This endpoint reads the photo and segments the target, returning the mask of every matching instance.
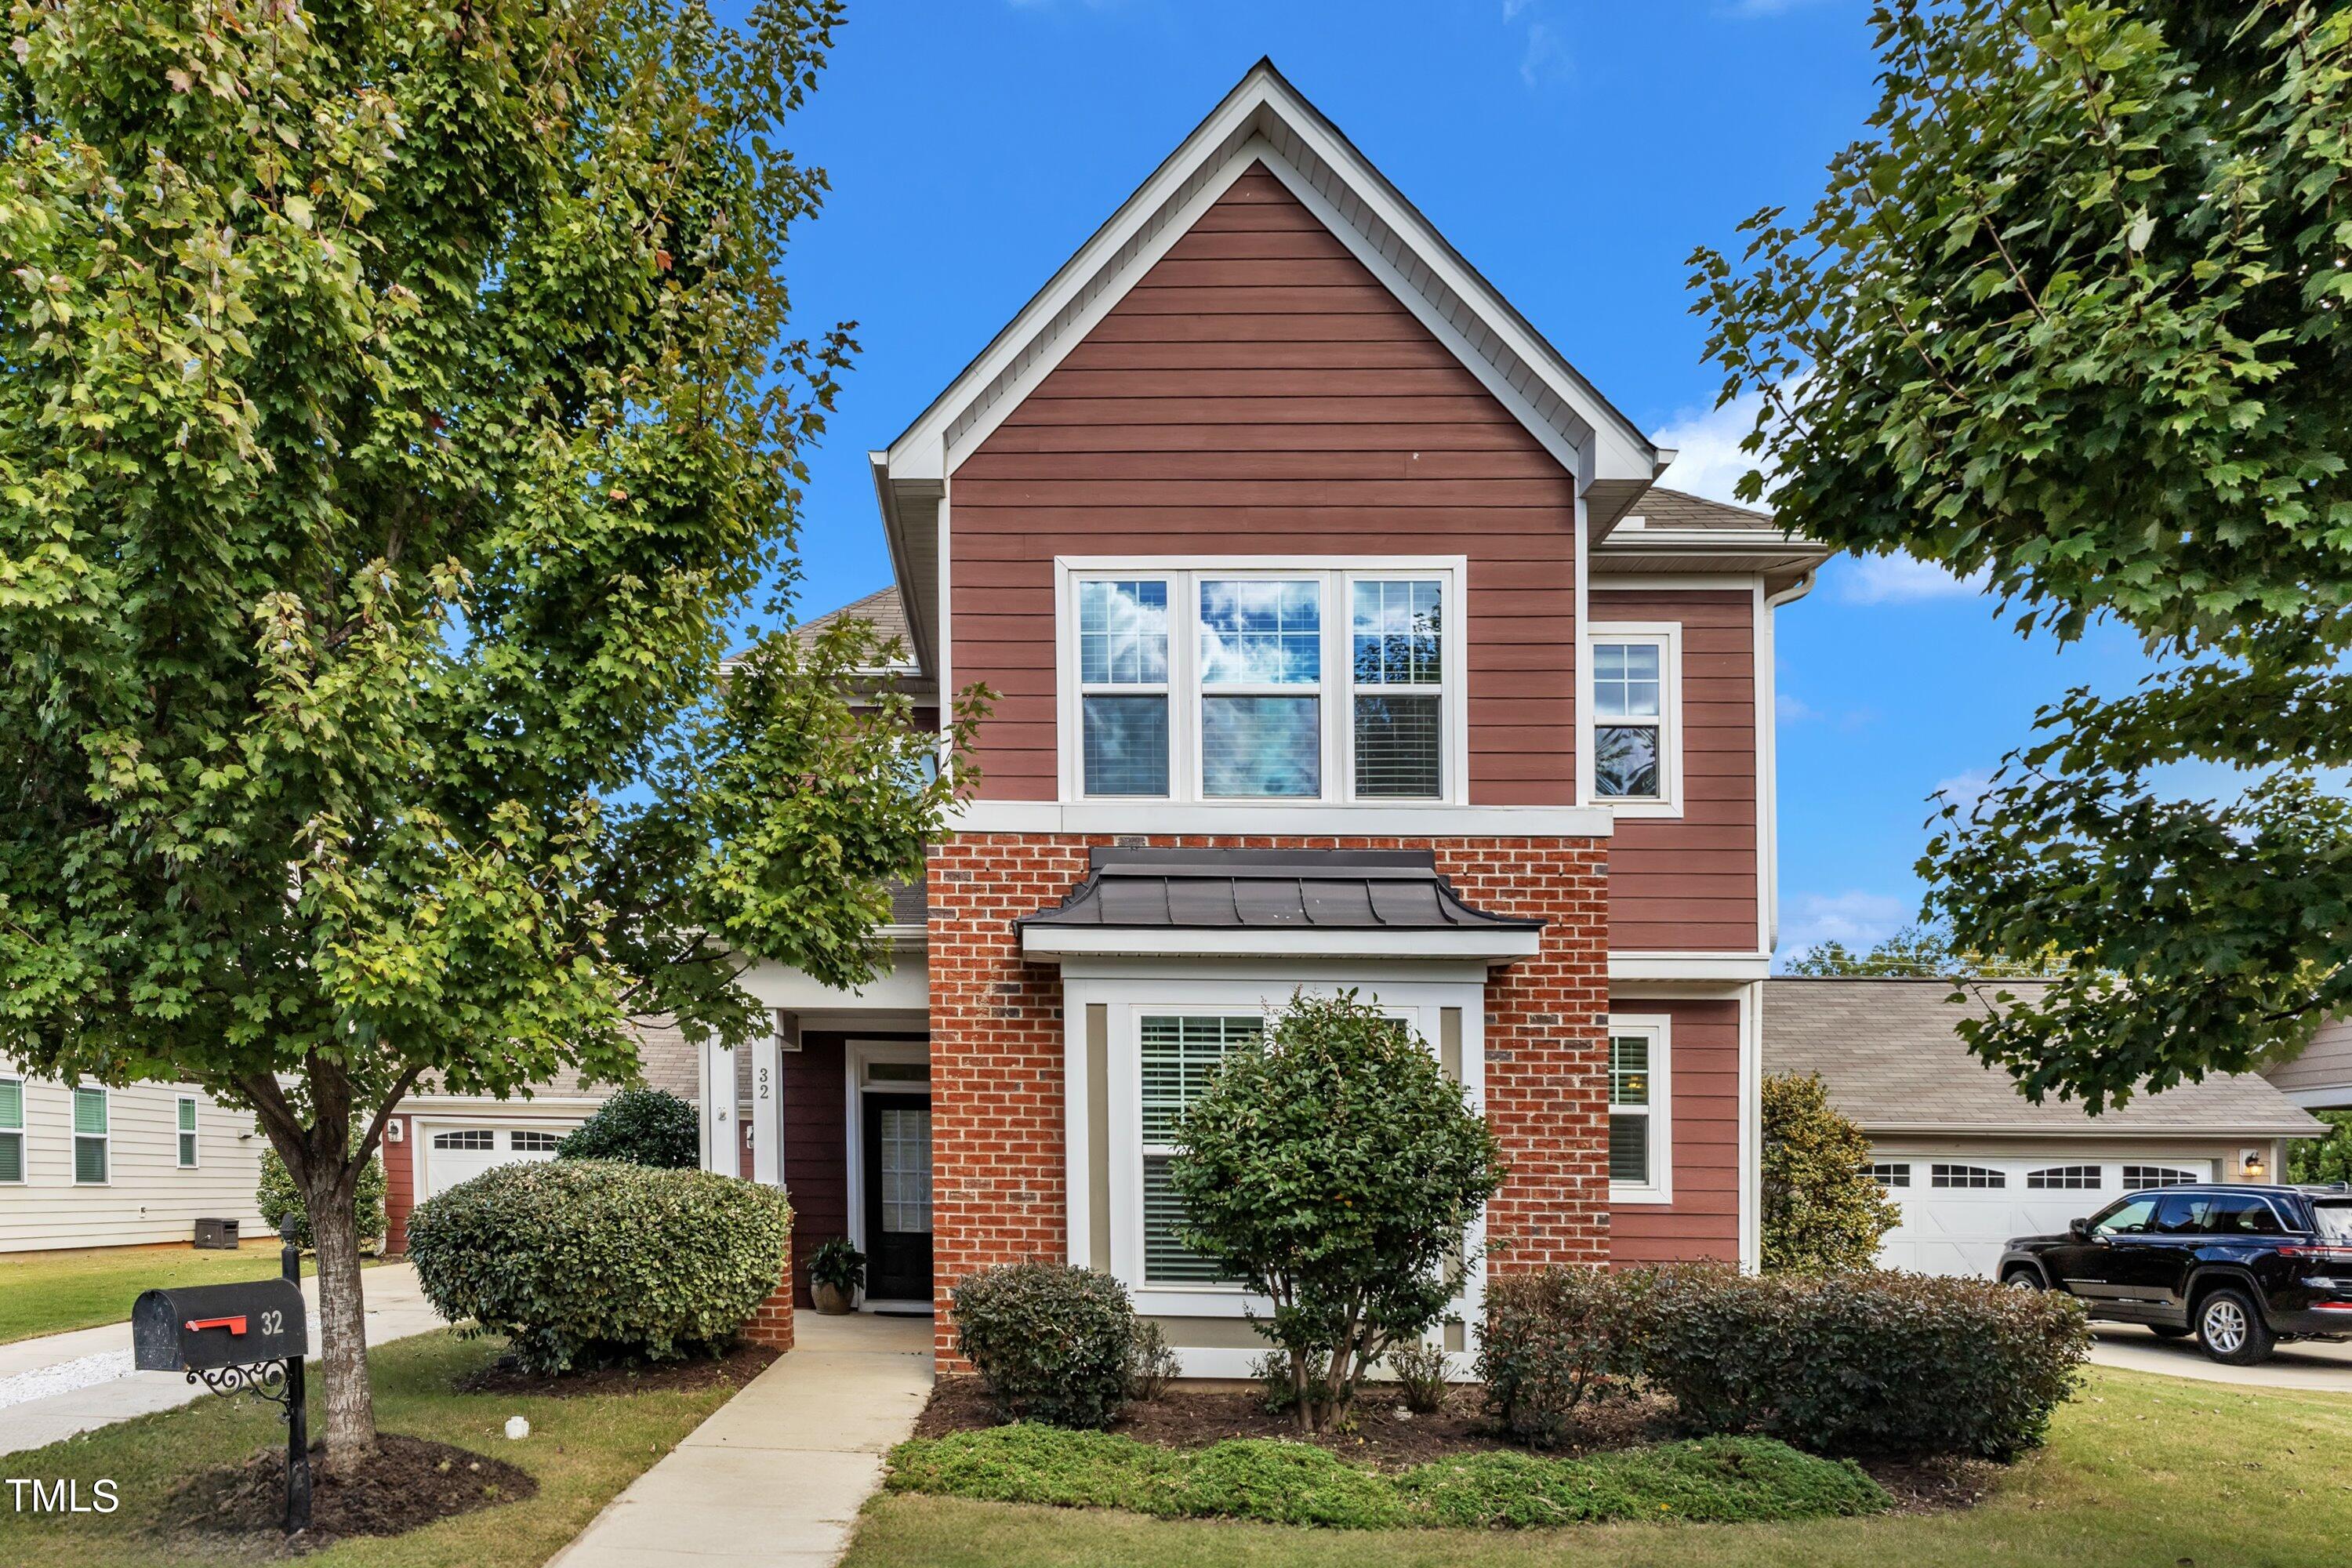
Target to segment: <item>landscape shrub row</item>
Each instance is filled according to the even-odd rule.
[[[444,1317],[509,1336],[517,1359],[529,1370],[551,1374],[582,1366],[672,1359],[721,1350],[780,1281],[791,1210],[776,1189],[704,1172],[565,1159],[502,1166],[458,1184],[417,1207],[408,1222],[408,1250],[425,1296]]]
[[[891,1454],[890,1489],[1003,1502],[1118,1509],[1167,1518],[1221,1518],[1339,1529],[1447,1528],[1532,1528],[1612,1521],[1772,1521],[1879,1512],[1891,1505],[1885,1491],[1851,1462],[1819,1458],[1765,1437],[1718,1437],[1564,1458],[1493,1452],[1435,1461],[1391,1477],[1351,1465],[1321,1447],[1284,1440],[1236,1439],[1193,1450],[1163,1447],[1119,1436],[1024,1424],[903,1443]]]
[[[1675,1400],[1681,1422],[1696,1432],[1766,1434],[1815,1451],[1836,1454],[1956,1454],[2006,1458],[2043,1442],[2053,1413],[2071,1394],[2088,1352],[2088,1331],[2079,1304],[2061,1293],[2020,1291],[1981,1281],[1880,1272],[1748,1277],[1717,1265],[1620,1271],[1557,1269],[1490,1280],[1477,1361],[1488,1410],[1512,1436],[1539,1447],[1562,1440],[1581,1401],[1641,1382]]]

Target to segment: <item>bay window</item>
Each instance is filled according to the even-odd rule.
[[[1065,563],[1069,584],[1063,623],[1064,718],[1066,792],[1069,798],[1278,803],[1461,801],[1467,749],[1461,697],[1458,559],[1313,566]]]

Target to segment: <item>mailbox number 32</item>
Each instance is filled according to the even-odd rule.
[[[266,1311],[260,1314],[260,1327],[263,1334],[274,1336],[282,1333],[284,1314],[279,1311]]]

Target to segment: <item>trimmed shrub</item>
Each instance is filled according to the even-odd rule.
[[[1640,1371],[1639,1327],[1649,1275],[1585,1268],[1551,1268],[1533,1274],[1497,1276],[1487,1282],[1475,1368],[1484,1387],[1483,1406],[1512,1437],[1538,1447],[1551,1447],[1566,1440],[1579,1405]]]
[[[1233,1052],[1178,1123],[1169,1176],[1189,1222],[1180,1239],[1218,1261],[1222,1273],[1276,1303],[1254,1326],[1286,1353],[1294,1381],[1294,1410],[1303,1431],[1319,1432],[1345,1415],[1368,1373],[1393,1344],[1419,1338],[1444,1312],[1462,1284],[1464,1232],[1505,1178],[1499,1145],[1489,1127],[1413,1031],[1349,991],[1329,998],[1299,994],[1268,1021],[1262,1044]]]
[[[1147,1403],[1160,1399],[1181,1371],[1181,1361],[1175,1350],[1168,1344],[1163,1331],[1156,1321],[1139,1319],[1130,1348],[1126,1392],[1128,1400]]]
[[[663,1169],[694,1169],[700,1165],[700,1135],[698,1111],[692,1103],[663,1089],[638,1087],[621,1089],[557,1145],[558,1159],[610,1161]]]
[[[1883,1237],[1900,1220],[1900,1209],[1870,1175],[1871,1146],[1861,1127],[1831,1106],[1818,1076],[1777,1075],[1763,1079],[1760,1097],[1762,1137],[1761,1265],[1765,1272],[1831,1272],[1874,1268]]]
[[[261,1155],[256,1195],[256,1209],[275,1232],[289,1215],[295,1221],[294,1241],[301,1249],[311,1250],[313,1244],[308,1211],[300,1193],[276,1149],[265,1147]],[[387,1234],[386,1180],[381,1158],[372,1158],[358,1176],[354,1195],[358,1236],[363,1249],[380,1249]]]
[[[1646,1281],[1639,1336],[1639,1365],[1651,1384],[1675,1398],[1684,1422],[1706,1432],[1763,1432],[1822,1453],[1953,1454],[2007,1458],[2044,1442],[2052,1414],[2074,1388],[2089,1344],[2081,1305],[2063,1293],[2021,1291],[1985,1281],[1892,1273],[1747,1277],[1720,1267],[1685,1266],[1659,1270]]]
[[[473,1320],[475,1331],[504,1333],[525,1368],[550,1375],[580,1366],[677,1359],[721,1350],[782,1279],[792,1214],[782,1192],[701,1171],[656,1169],[604,1161],[561,1161],[499,1166],[420,1205],[409,1219],[409,1247],[421,1287],[436,1309],[451,1321]]]
[[[1108,1424],[1126,1399],[1139,1323],[1125,1288],[1115,1278],[1079,1266],[1033,1260],[992,1268],[961,1279],[950,1292],[960,1351],[977,1369],[1003,1419],[1097,1429]]]
[[[1027,1424],[902,1443],[891,1455],[887,1484],[890,1490],[1064,1507],[1116,1508],[1161,1517],[1227,1518],[1340,1529],[1445,1528],[1531,1528],[1612,1521],[1780,1521],[1879,1512],[1891,1505],[1885,1493],[1851,1463],[1821,1459],[1764,1438],[1717,1438],[1558,1459],[1502,1452],[1439,1461],[1392,1477],[1350,1465],[1324,1447],[1296,1442],[1238,1438],[1197,1450],[1174,1450],[1109,1434],[1067,1431]]]

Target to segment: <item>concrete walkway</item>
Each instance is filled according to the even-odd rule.
[[[829,1568],[845,1553],[862,1503],[880,1484],[886,1450],[908,1435],[932,1385],[932,1327],[930,1320],[798,1314],[795,1348],[745,1387],[614,1500],[548,1568],[714,1568],[727,1563],[758,1564],[764,1568]]]
[[[2251,1367],[2230,1366],[2209,1359],[2192,1339],[2163,1340],[2137,1324],[2099,1323],[2093,1325],[2095,1342],[2091,1358],[2094,1364],[2253,1388],[2263,1387],[2352,1393],[2352,1342],[2299,1342],[2281,1343],[2271,1360]]]
[[[173,1408],[208,1395],[201,1384],[189,1384],[181,1373],[131,1372],[128,1321],[0,1345],[0,1455],[37,1448],[81,1432],[142,1415]],[[368,1342],[373,1347],[446,1325],[424,1300],[410,1265],[386,1264],[362,1272]],[[301,1287],[310,1311],[316,1350],[317,1296],[315,1278]],[[47,1394],[46,1387],[60,1385],[67,1391]]]

